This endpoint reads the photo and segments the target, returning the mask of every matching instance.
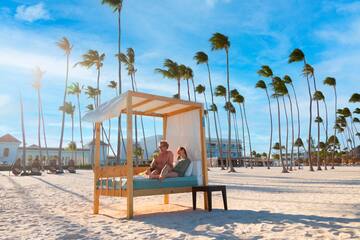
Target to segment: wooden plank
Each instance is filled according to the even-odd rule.
[[[169,107],[174,105],[174,103],[167,103],[165,104],[164,104],[160,106],[155,107],[151,109],[147,110],[144,112],[145,114],[156,113],[156,111]]]
[[[199,109],[199,106],[192,106],[184,108],[165,114],[168,116],[172,116],[186,112],[194,110]]]
[[[163,117],[163,138],[166,139],[167,139],[167,116]],[[166,194],[164,196],[164,204],[169,204],[169,196],[170,195]]]
[[[139,111],[133,111],[133,115],[146,116],[159,117],[163,117],[163,114],[153,113],[147,113]],[[125,110],[120,111],[125,114],[128,112]]]
[[[145,196],[157,195],[168,194],[174,194],[179,193],[192,192],[192,187],[175,187],[173,188],[168,188],[150,189],[144,189],[134,190],[134,197]]]
[[[192,105],[196,106],[201,107],[202,104],[200,103],[188,101],[183,100],[174,98],[172,98],[161,96],[145,93],[139,92],[135,92],[129,91],[133,96],[140,97],[148,99],[156,100],[165,101],[169,103],[178,104],[188,105]]]
[[[132,107],[134,109],[138,107],[148,103],[154,100],[152,99],[147,99],[143,101],[136,104],[133,104]]]
[[[208,169],[207,164],[206,149],[205,134],[205,130],[203,122],[203,115],[204,109],[202,108],[198,110],[200,111],[199,112],[200,129],[201,153],[202,168],[203,184],[204,186],[208,185]],[[204,207],[207,211],[209,206],[208,203],[207,193],[204,192]]]
[[[127,176],[127,169],[125,165],[121,166],[107,166],[95,168],[94,169],[98,174],[98,178],[103,178],[118,177]],[[142,167],[134,167],[133,170],[133,174],[136,175],[137,175],[145,171],[148,167],[144,167],[146,166]]]
[[[133,216],[133,159],[132,132],[132,95],[128,93],[127,100],[127,152],[127,162],[126,166],[127,170],[127,219],[131,219]]]
[[[95,145],[94,160],[94,164],[96,170],[100,165],[100,123],[95,123]],[[97,188],[98,173],[95,169],[94,174],[94,193],[93,195],[94,199],[93,208],[93,212],[94,214],[98,214],[99,210],[100,198],[99,190]]]

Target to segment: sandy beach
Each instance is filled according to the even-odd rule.
[[[125,219],[125,199],[101,197],[100,215],[92,215],[92,171],[80,171],[76,174],[53,175],[45,174],[40,177],[19,177],[9,176],[7,172],[0,172],[0,239],[360,239],[360,167],[338,167],[337,169],[319,172],[311,172],[307,170],[300,170],[287,174],[281,174],[279,167],[268,170],[263,168],[249,169],[237,169],[237,173],[228,174],[218,169],[212,169],[209,173],[210,184],[227,184],[229,212],[222,210],[222,201],[220,193],[213,193],[213,206],[215,210],[209,213],[201,210],[191,211],[191,193],[170,195],[170,205],[162,205],[163,196],[141,197],[135,200],[135,218],[130,221]],[[198,206],[202,206],[202,196],[198,196]],[[161,213],[150,213],[155,210]]]

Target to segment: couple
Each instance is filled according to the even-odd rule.
[[[186,151],[184,147],[179,147],[177,151],[177,159],[178,161],[174,167],[173,160],[173,153],[167,149],[170,147],[166,140],[161,140],[159,146],[160,151],[158,156],[154,158],[150,165],[150,168],[146,172],[149,178],[162,180],[167,177],[183,177],[187,169],[190,164],[190,160],[188,159]]]

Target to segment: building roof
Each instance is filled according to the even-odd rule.
[[[21,141],[20,141],[10,134],[6,134],[0,137],[0,142],[16,143],[21,143]]]

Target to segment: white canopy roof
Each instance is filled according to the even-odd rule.
[[[162,117],[167,116],[171,116],[190,111],[197,109],[202,108],[202,104],[188,101],[184,101],[179,99],[171,98],[149,94],[131,91],[127,91],[127,92],[104,103],[99,106],[94,110],[89,112],[83,116],[83,120],[89,122],[102,122],[109,119],[117,117],[122,113],[126,113],[127,105],[127,97],[131,96],[132,108],[133,114],[139,115],[152,116]]]

